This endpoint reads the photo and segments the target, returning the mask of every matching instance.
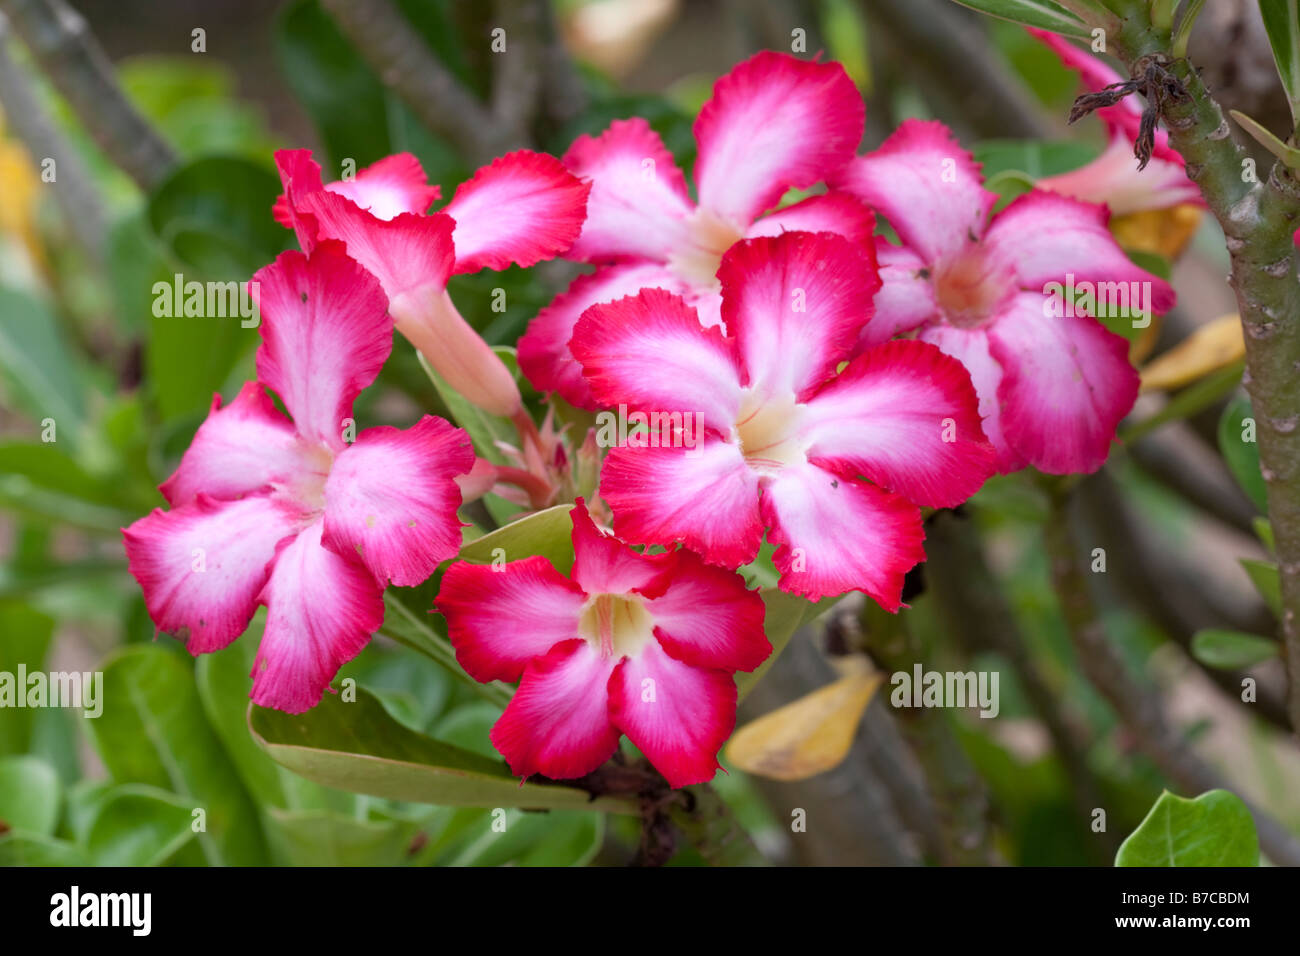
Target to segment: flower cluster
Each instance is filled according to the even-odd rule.
[[[284,191],[272,213],[302,245],[255,275],[264,317],[256,374],[229,406],[215,404],[163,493],[171,505],[124,530],[130,563],[158,629],[184,636],[194,654],[217,650],[239,636],[259,604],[269,609],[251,692],[256,703],[297,713],[316,704],[336,673],[382,624],[385,585],[417,585],[459,552],[462,493],[479,494],[496,479],[514,482],[514,499],[538,507],[585,485],[555,478],[565,468],[599,469],[598,499],[571,509],[574,565],[566,575],[541,556],[486,566],[457,561],[443,575],[437,600],[459,662],[475,680],[520,682],[491,739],[516,774],[576,778],[599,767],[625,734],[676,787],[708,780],[736,717],[735,672],[755,669],[769,655],[762,600],[739,573],[768,541],[780,589],[814,600],[859,589],[891,612],[902,607],[903,576],[924,558],[921,509],[958,506],[993,474],[1030,466],[1055,474],[1099,468],[1138,388],[1125,340],[1105,328],[1085,303],[1048,290],[1068,282],[1146,285],[1158,312],[1173,304],[1170,286],[1132,263],[1107,231],[1107,208],[1066,196],[1060,181],[1020,197],[998,212],[974,160],[939,123],[908,121],[874,152],[857,156],[865,109],[851,80],[839,65],[763,52],[720,79],[696,120],[695,197],[660,139],[641,118],[615,121],[601,136],[581,136],[561,159],[521,150],[480,169],[443,208],[414,156],[397,155],[329,184],[306,150],[276,153]],[[536,317],[519,345],[520,367],[537,388],[591,411],[619,408],[668,425],[651,441],[626,442],[600,458],[591,432],[580,442],[532,421],[509,369],[461,316],[446,289],[452,274],[535,264],[558,255],[594,265]],[[428,415],[409,429],[369,428],[351,441],[351,404],[386,360],[396,327],[453,390],[519,428],[518,468],[483,468],[464,432]],[[785,206],[790,190],[821,189]],[[881,215],[898,241],[877,234]],[[683,442],[689,420],[702,440]]]

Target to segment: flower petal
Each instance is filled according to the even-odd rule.
[[[838,63],[801,60],[784,53],[762,51],[734,68],[716,82],[711,99],[704,104],[693,126],[699,152],[694,171],[701,206],[744,229],[763,211],[772,207],[789,188],[804,188],[828,177],[851,159],[863,135],[865,108],[856,86]]]
[[[547,154],[522,150],[499,157],[458,188],[450,204],[440,211],[454,218],[455,274],[472,273],[482,269],[503,270],[512,264],[528,267],[568,251],[582,230],[590,184],[579,181],[560,161]]]
[[[389,299],[422,286],[429,286],[442,290],[452,270],[455,254],[452,236],[455,221],[442,214],[421,215],[404,213],[390,220],[382,220],[361,209],[351,201],[328,191],[321,191],[305,196],[300,209],[315,220],[317,239],[337,239],[346,244],[347,252],[378,279]]]
[[[622,659],[609,682],[610,719],[645,755],[674,788],[710,781],[718,768],[717,753],[735,726],[737,694],[733,677],[725,671],[698,668],[674,658],[653,641],[635,657]]]
[[[563,156],[563,163],[573,174],[592,183],[581,233],[567,255],[581,261],[606,262],[633,259],[663,262],[687,241],[687,219],[694,211],[682,173],[660,138],[643,118],[616,120],[598,137],[580,136]]]
[[[764,632],[765,605],[758,592],[749,590],[742,576],[730,570],[709,565],[693,552],[680,549],[670,553],[673,562],[665,574],[666,586],[660,595],[647,602],[647,608],[654,621],[656,638],[670,656],[691,666],[729,671],[752,671],[770,655],[771,646]]]
[[[373,381],[391,349],[392,321],[387,314],[387,304],[377,282],[336,243],[320,243],[310,257],[288,250],[253,276],[262,318],[262,343],[257,352],[258,379],[278,393],[293,419],[299,435],[338,450],[343,447],[342,433],[356,396]]]
[[[390,220],[403,213],[423,215],[440,195],[439,186],[428,184],[426,175],[417,158],[409,153],[398,153],[384,158],[357,172],[353,178],[329,183],[323,188],[343,196],[379,219]]]
[[[771,213],[755,221],[745,237],[774,236],[793,231],[814,232],[831,232],[842,236],[857,244],[874,244],[875,215],[869,207],[847,192],[833,191],[825,194],[815,195]]]
[[[258,604],[258,596],[268,578],[278,543],[298,530],[302,520],[294,510],[264,495],[223,502],[200,494],[193,502],[167,512],[157,509],[122,531],[130,571],[140,584],[150,616],[159,630],[182,638],[193,655],[220,650],[244,632]]]
[[[423,583],[443,561],[456,556],[461,544],[461,525],[456,515],[462,496],[454,477],[469,473],[475,459],[468,434],[441,419],[426,415],[408,430],[377,426],[361,433],[356,442],[337,456],[326,481],[323,544],[341,554],[357,554],[378,581],[407,587]]]
[[[746,384],[769,393],[792,392],[799,396],[824,382],[849,355],[872,312],[872,296],[881,283],[872,256],[843,237],[826,233],[793,233],[738,242],[724,256],[718,273],[722,286],[722,318],[731,335],[735,338],[747,377]]]
[[[874,297],[874,314],[861,332],[860,347],[867,347],[882,343],[901,333],[908,332],[939,317],[940,313],[929,268],[921,257],[909,248],[893,245],[882,238],[877,243],[876,252],[882,284]]]
[[[583,776],[599,767],[616,750],[619,734],[610,722],[607,686],[615,661],[604,658],[580,638],[559,643],[545,655],[529,662],[517,691],[489,736],[516,775],[524,777],[539,773],[558,780]]]
[[[303,252],[310,254],[315,245],[317,224],[314,219],[304,214],[301,205],[304,197],[324,189],[320,165],[313,159],[311,150],[306,149],[276,150],[274,158],[284,192],[275,201],[272,208],[272,214],[275,221],[286,227],[294,230]]]
[[[987,255],[1013,269],[1022,288],[1046,293],[1048,283],[1124,283],[1125,302],[1144,291],[1153,313],[1160,314],[1173,307],[1176,294],[1167,282],[1135,265],[1125,254],[1107,228],[1109,214],[1105,208],[1054,193],[1035,190],[1016,199],[994,217],[984,241]]]
[[[465,561],[454,562],[443,575],[435,607],[447,619],[449,636],[459,662],[469,675],[480,682],[518,680],[529,660],[542,656],[558,644],[577,638],[580,615],[587,596],[579,586],[558,572],[544,557],[534,556],[504,564],[475,565]]]
[[[281,150],[276,153],[276,160],[286,192],[278,197],[273,207],[273,216],[278,223],[290,228],[295,226],[288,188],[291,182],[295,185],[294,194],[299,200],[308,193],[324,189],[345,197],[377,218],[387,220],[405,212],[423,214],[440,195],[438,186],[429,184],[418,159],[410,153],[400,153],[386,157],[357,172],[351,179],[335,181],[322,186],[320,166],[312,159],[310,150]]]
[[[857,196],[886,217],[904,243],[922,255],[931,265],[972,239],[981,236],[997,196],[983,188],[980,167],[941,122],[908,119],[877,150],[852,160],[831,182]]]
[[[597,402],[607,408],[625,403],[632,410],[679,412],[701,417],[705,426],[728,432],[736,420],[741,398],[740,376],[733,344],[718,328],[703,329],[694,310],[681,297],[659,289],[645,289],[633,296],[588,308],[577,323],[570,345]],[[689,434],[691,424],[681,416]]]
[[[645,288],[657,288],[680,294],[687,293],[686,287],[662,266],[655,263],[631,263],[622,265],[602,267],[594,273],[577,277],[567,289],[533,319],[518,345],[519,367],[538,391],[557,393],[574,407],[596,410],[600,407],[582,373],[582,368],[570,351],[569,344],[579,318],[586,309],[598,303],[607,303],[635,294]]]
[[[996,451],[996,467],[998,472],[1005,474],[1025,467],[1024,459],[1013,449],[1004,436],[999,391],[1003,376],[1003,369],[990,355],[986,329],[962,329],[942,323],[936,323],[921,330],[917,338],[934,345],[963,364],[969,373],[979,399],[979,410],[983,432]]]
[[[808,458],[833,473],[860,475],[925,507],[954,507],[973,495],[992,473],[995,454],[981,430],[976,395],[967,369],[934,346],[919,342],[899,339],[868,349],[807,402],[803,435],[809,443]]]
[[[1104,328],[1096,319],[1086,316],[1045,317],[1041,297],[1033,293],[1022,293],[1011,310],[997,318],[988,331],[990,353],[1005,372],[998,393],[1002,406],[1002,426],[1005,437],[1018,453],[1040,470],[1052,474],[1093,472],[1104,463],[1118,424],[1132,408],[1138,392],[1139,375],[1128,360],[1128,341]]]
[[[170,505],[177,506],[194,501],[200,492],[219,499],[234,499],[286,480],[309,467],[304,460],[304,448],[292,423],[278,411],[260,383],[252,381],[245,383],[233,402],[223,408],[220,395],[215,395],[209,414],[198,430],[175,473],[159,487]]]
[[[357,559],[341,556],[321,544],[322,522],[318,520],[296,537],[282,545],[259,601],[268,607],[266,625],[253,668],[252,701],[258,705],[298,714],[316,705],[341,666],[359,654],[384,621],[383,588]]]
[[[1133,152],[1133,143],[1121,134],[1112,137],[1106,149],[1092,162],[1071,171],[1037,180],[1038,188],[1066,195],[1090,203],[1104,203],[1115,217],[1150,210],[1166,209],[1181,205],[1205,206],[1205,201],[1198,187],[1186,175],[1181,159],[1176,162],[1153,157],[1145,169],[1138,171]]]
[[[699,449],[618,446],[610,451],[603,465],[599,491],[612,510],[615,533],[629,543],[672,545],[680,543],[702,555],[710,563],[733,568],[754,559],[761,542],[763,529],[758,510],[758,480],[735,445],[707,439]]]
[[[664,576],[666,555],[644,555],[635,551],[612,535],[603,534],[592,521],[583,499],[579,498],[571,511],[572,527],[572,540],[575,556],[571,577],[588,595],[607,594],[626,594],[653,586]]]
[[[769,525],[768,540],[779,545],[772,559],[780,573],[780,589],[814,600],[860,589],[891,613],[899,609],[904,578],[908,570],[925,559],[922,543],[924,537],[919,509],[900,495],[889,493],[857,479],[834,474],[810,463],[783,469],[765,488],[761,504],[764,522]]]

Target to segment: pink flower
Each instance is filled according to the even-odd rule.
[[[1080,169],[1038,180],[1038,187],[1090,202],[1106,204],[1116,216],[1147,210],[1165,209],[1184,204],[1206,205],[1199,189],[1185,174],[1183,157],[1169,145],[1167,133],[1159,128],[1155,132],[1155,147],[1146,169],[1138,170],[1134,151],[1142,115],[1141,101],[1132,93],[1115,105],[1096,111],[1108,128],[1108,145],[1101,155]],[[1079,73],[1086,90],[1095,92],[1125,79],[1099,59],[1080,49],[1061,36],[1030,27],[1029,32],[1055,52],[1066,67]]]
[[[346,242],[348,253],[379,279],[397,327],[459,394],[490,412],[507,417],[521,417],[521,399],[512,375],[492,350],[462,318],[445,290],[450,275],[518,265],[527,267],[567,251],[583,226],[588,188],[551,156],[522,150],[499,158],[461,185],[450,203],[437,213],[424,215],[440,190],[428,184],[418,161],[408,153],[390,156],[358,172],[352,180],[323,184],[320,169],[308,150],[282,150],[275,154],[285,192],[274,206],[276,220],[295,229],[302,249],[309,253],[318,240],[337,239]]]
[[[474,457],[466,433],[428,415],[410,429],[370,428],[349,444],[353,400],[373,380],[391,350],[392,325],[380,285],[335,242],[321,242],[309,256],[289,251],[256,274],[263,341],[257,353],[258,381],[247,382],[233,403],[223,408],[219,395],[174,474],[160,487],[172,510],[157,509],[123,531],[130,570],[142,587],[150,616],[161,631],[179,635],[194,655],[222,649],[243,632],[259,604],[269,610],[253,673],[253,701],[295,714],[315,705],[340,666],[358,654],[383,621],[382,591],[388,581],[404,586],[422,583],[442,561],[457,554],[461,536],[456,511],[462,499],[454,477],[469,472]],[[277,392],[293,421],[278,411],[263,387]]]
[[[613,512],[615,531],[630,543],[684,544],[715,564],[733,568],[754,559],[767,527],[782,589],[814,598],[861,589],[888,609],[898,609],[905,572],[924,558],[919,505],[954,506],[975,492],[992,471],[993,451],[983,437],[969,376],[961,364],[922,342],[900,341],[874,346],[848,362],[871,312],[877,277],[868,255],[856,244],[834,234],[793,232],[739,243],[726,252],[719,271],[724,329],[702,327],[693,308],[682,297],[657,289],[588,309],[577,325],[571,346],[598,402],[655,415],[701,416],[705,438],[698,447],[615,447],[606,458],[599,491]]]
[[[886,216],[903,243],[897,247],[878,237],[877,252],[883,286],[875,299],[876,317],[865,329],[860,347],[869,348],[900,333],[912,332],[966,364],[979,397],[984,430],[998,452],[998,468],[1005,473],[1029,464],[1053,474],[1094,471],[1105,461],[1118,424],[1137,399],[1138,376],[1128,359],[1128,343],[1063,296],[1089,282],[1097,292],[1146,303],[1155,314],[1173,306],[1175,294],[1166,282],[1134,265],[1108,232],[1106,208],[1037,189],[1020,197],[989,220],[997,196],[983,188],[979,166],[941,123],[908,120],[874,152],[854,159],[835,180]]]
[[[688,550],[643,555],[597,530],[580,498],[572,511],[575,562],[569,577],[562,576],[546,558],[536,556],[494,567],[457,562],[443,576],[436,607],[446,618],[458,661],[477,681],[520,681],[518,690],[491,732],[491,740],[518,776],[580,777],[594,770],[612,755],[624,733],[675,788],[710,780],[718,766],[716,756],[735,724],[737,696],[733,673],[754,670],[772,651],[763,631],[764,603],[738,574],[707,565]]]
[[[684,177],[659,137],[642,118],[617,121],[598,137],[581,136],[564,156],[566,167],[592,183],[585,224],[568,257],[599,264],[596,272],[580,277],[535,319],[519,344],[520,369],[539,390],[554,391],[576,407],[598,407],[567,347],[579,317],[590,305],[610,302],[646,288],[659,288],[682,295],[696,308],[704,325],[720,325],[717,271],[723,252],[744,237],[777,235],[786,230],[831,231],[868,243],[875,224],[868,209],[848,195],[817,195],[761,218],[791,188],[806,188],[824,179],[852,158],[864,130],[864,105],[852,81],[838,64],[806,61],[781,53],[763,51],[719,79],[693,126],[699,154],[694,168],[699,204],[691,200]]]

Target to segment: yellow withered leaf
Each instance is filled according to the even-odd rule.
[[[1180,388],[1241,359],[1246,351],[1240,320],[1237,314],[1233,313],[1216,319],[1202,326],[1180,343],[1159,356],[1141,370],[1141,391],[1170,390]]]
[[[865,710],[884,677],[863,658],[856,658],[845,670],[848,675],[789,704],[783,706],[749,723],[735,733],[726,748],[726,759],[735,767],[758,776],[785,781],[802,780],[834,768],[846,758]]]
[[[1110,223],[1111,232],[1123,248],[1159,255],[1170,262],[1176,261],[1182,253],[1200,225],[1203,213],[1200,207],[1190,204],[1183,204],[1171,208],[1139,211],[1114,217]]]

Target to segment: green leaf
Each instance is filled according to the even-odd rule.
[[[277,863],[292,866],[396,866],[405,862],[418,827],[415,823],[402,820],[373,821],[350,818],[336,812],[322,810],[292,811],[270,808],[267,814],[267,836]]]
[[[54,626],[54,619],[24,603],[16,601],[0,601],[0,670],[16,675],[20,664],[30,673],[41,670],[50,644]],[[0,723],[0,754],[23,754],[32,752],[34,724],[39,714],[47,712],[26,708],[6,709]]]
[[[1197,632],[1192,638],[1191,651],[1194,657],[1208,666],[1224,670],[1240,670],[1248,668],[1276,656],[1280,650],[1276,641],[1265,637],[1236,631],[1216,629],[1205,629]]]
[[[773,664],[798,629],[813,619],[834,602],[829,600],[823,605],[783,591],[776,587],[763,588],[760,592],[766,607],[764,630],[774,650],[754,672],[736,674],[738,699],[742,700]]]
[[[507,562],[518,561],[531,556],[542,556],[549,560],[561,574],[568,575],[573,563],[571,505],[562,504],[526,516],[464,545],[460,553],[460,559],[477,564],[489,564],[498,559]]]
[[[1282,604],[1280,578],[1277,565],[1271,562],[1244,558],[1238,560],[1274,615],[1279,620],[1282,616]]]
[[[973,154],[982,167],[982,174],[988,182],[998,176],[1009,173],[1017,173],[1034,180],[1078,169],[1097,157],[1099,151],[1091,145],[1071,141],[1059,142],[1045,142],[1034,140],[1021,140],[1002,139],[984,141],[975,145]]]
[[[1258,445],[1254,439],[1256,430],[1254,423],[1252,404],[1246,396],[1238,396],[1225,407],[1218,424],[1218,443],[1225,460],[1235,479],[1261,512],[1267,512],[1267,487],[1261,472]],[[1244,422],[1250,418],[1249,426]]]
[[[194,830],[194,807],[180,797],[152,787],[133,784],[113,788],[103,795],[89,824],[86,847],[96,866],[158,866],[173,858],[181,849],[198,835]]]
[[[315,124],[327,155],[320,160],[329,173],[325,180],[338,179],[343,159],[354,158],[358,169],[393,152],[389,131],[389,118],[384,87],[315,0],[297,0],[283,8],[275,27],[275,50],[282,75]]]
[[[599,850],[604,838],[604,818],[601,814],[570,811],[553,811],[545,814],[525,813],[515,810],[495,810],[483,818],[478,835],[467,842],[445,865],[454,866],[500,866],[508,863],[525,866],[582,866],[589,862]]]
[[[1275,541],[1270,521],[1266,518],[1261,516],[1256,516],[1252,521],[1252,526],[1257,536],[1261,542],[1270,553],[1275,553]]]
[[[1122,443],[1131,443],[1169,422],[1187,418],[1214,404],[1237,387],[1241,379],[1244,363],[1239,361],[1206,376],[1175,394],[1160,411],[1120,431],[1119,437]]]
[[[0,867],[87,867],[90,862],[84,851],[71,842],[50,837],[28,834],[16,831],[0,837]]]
[[[1089,39],[1090,35],[1087,25],[1056,5],[1042,0],[954,0],[962,5],[988,15],[1020,24],[1035,27],[1078,38]]]
[[[269,213],[282,188],[272,170],[241,157],[205,156],[177,168],[148,198],[147,218],[155,234],[176,259],[194,272],[187,279],[244,281],[291,245],[293,233],[276,223]],[[238,319],[208,317],[200,321],[239,325]]]
[[[1300,149],[1288,145],[1259,122],[1243,112],[1236,110],[1228,110],[1231,116],[1251,137],[1285,165],[1292,170],[1300,168]]]
[[[1164,791],[1139,827],[1121,844],[1114,865],[1121,867],[1223,867],[1240,866],[1253,867],[1259,865],[1259,846],[1254,823],[1249,810],[1240,798],[1225,790],[1210,790],[1194,799],[1186,799]]]
[[[53,834],[59,820],[61,797],[61,787],[56,771],[44,760],[29,755],[17,755],[0,758],[0,821],[9,829],[21,830],[29,834],[49,836]]]
[[[1259,7],[1279,75],[1291,109],[1293,125],[1300,125],[1300,14],[1296,0],[1260,0]]]
[[[83,374],[61,332],[57,318],[43,303],[27,294],[0,287],[0,375],[15,404],[27,412],[38,425],[47,418],[55,420],[57,438],[75,447],[85,426],[86,402]]]
[[[177,795],[191,806],[206,809],[207,832],[198,835],[207,861],[217,865],[257,865],[265,861],[256,810],[239,781],[239,776],[205,716],[191,670],[176,654],[157,644],[133,645],[113,655],[103,667],[103,715],[85,722],[92,742],[116,783],[142,783]]]
[[[505,464],[506,460],[496,443],[502,441],[517,445],[518,439],[514,425],[508,419],[492,415],[470,402],[452,388],[428,362],[423,354],[417,352],[418,361],[446,406],[454,423],[465,429],[470,436],[476,452],[480,457],[497,464]],[[514,350],[498,347],[493,350],[501,357],[509,356],[511,367],[514,363]]]
[[[298,774],[325,785],[395,800],[449,806],[549,808],[583,808],[619,812],[633,812],[632,804],[608,798],[594,800],[584,791],[568,787],[521,783],[500,763],[412,731],[391,717],[377,698],[360,688],[354,702],[344,701],[341,695],[327,695],[318,706],[301,715],[290,715],[252,705],[249,710],[249,726],[257,740],[277,762]]]

